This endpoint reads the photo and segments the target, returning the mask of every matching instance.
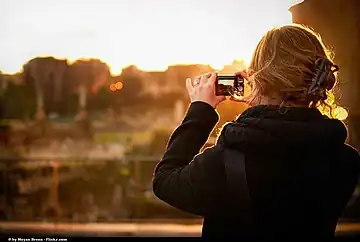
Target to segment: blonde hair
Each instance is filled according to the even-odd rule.
[[[253,54],[249,67],[249,71],[253,73],[249,78],[249,83],[252,89],[251,94],[245,98],[249,104],[260,104],[265,97],[276,100],[280,105],[291,106],[302,106],[323,108],[326,107],[331,111],[334,101],[334,97],[332,90],[336,83],[336,77],[332,72],[328,79],[326,89],[327,98],[325,100],[319,95],[307,95],[306,91],[315,75],[316,70],[315,61],[320,58],[325,58],[332,61],[333,56],[323,43],[320,36],[308,27],[295,24],[270,29],[262,38],[258,44]]]

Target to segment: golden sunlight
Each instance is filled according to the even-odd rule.
[[[95,5],[91,4],[74,4],[78,0],[68,1],[64,0],[60,6],[50,6],[48,2],[43,0],[33,0],[37,2],[20,9],[14,7],[14,12],[9,13],[8,26],[14,26],[14,31],[9,31],[2,38],[1,53],[9,58],[0,59],[0,71],[8,73],[16,73],[26,61],[37,56],[48,55],[61,58],[67,58],[71,61],[86,57],[98,58],[109,64],[112,74],[116,75],[121,73],[122,68],[129,65],[135,65],[146,71],[159,70],[165,70],[169,65],[180,64],[209,64],[215,69],[221,69],[224,65],[229,64],[235,59],[242,59],[248,64],[257,43],[264,33],[271,27],[292,23],[291,13],[287,10],[299,0],[287,0],[267,1],[261,0],[245,1],[215,0],[210,2],[182,0],[173,5],[173,1],[163,1],[159,4],[154,4],[147,1],[141,1],[141,5],[129,0],[114,2],[110,7],[106,4]],[[21,0],[14,0],[10,2],[15,6]],[[37,14],[30,14],[34,6]],[[15,21],[20,18],[27,22]]]
[[[346,109],[342,107],[336,107],[333,112],[333,117],[337,119],[342,120],[342,121],[347,119],[348,115],[348,113]]]
[[[344,108],[343,107],[332,104],[333,105],[325,106],[327,105],[322,105],[318,107],[319,110],[322,114],[327,116],[331,118],[337,119],[343,121],[347,119],[348,115],[348,111]]]
[[[348,115],[348,111],[344,108],[340,106],[336,105],[335,99],[336,99],[334,94],[331,92],[330,92],[326,95],[328,96],[326,100],[325,101],[326,105],[320,105],[318,106],[318,110],[324,115],[328,116],[328,117],[337,119],[342,121],[347,119]]]

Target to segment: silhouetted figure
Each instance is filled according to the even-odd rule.
[[[325,116],[318,110],[329,105],[329,98],[336,81],[334,73],[338,68],[332,61],[320,39],[310,30],[297,25],[289,25],[267,31],[255,50],[248,73],[242,72],[237,74],[246,78],[252,87],[252,93],[243,99],[251,106],[235,120],[225,125],[214,147],[206,149],[203,153],[198,154],[218,120],[218,115],[215,109],[224,97],[215,96],[215,86],[216,74],[199,76],[192,85],[191,80],[187,80],[187,88],[192,102],[182,123],[172,134],[166,152],[156,168],[153,183],[154,192],[160,199],[181,210],[204,217],[202,236],[208,238],[260,238],[293,237],[304,240],[308,238],[320,239],[333,237],[340,216],[354,190],[360,169],[360,160],[359,153],[345,142],[348,132],[341,121]]]

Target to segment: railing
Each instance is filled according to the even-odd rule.
[[[44,200],[48,200],[55,220],[64,220],[61,216],[63,209],[62,204],[66,203],[65,198],[59,196],[69,196],[69,198],[75,196],[78,191],[74,190],[66,195],[61,195],[61,187],[66,187],[74,181],[78,180],[97,179],[103,184],[109,177],[115,181],[107,185],[105,184],[103,189],[99,189],[99,194],[92,195],[91,201],[94,197],[103,196],[100,190],[108,190],[108,186],[114,187],[115,191],[117,186],[121,187],[119,194],[110,194],[117,192],[110,191],[105,195],[109,197],[109,203],[111,203],[110,197],[118,197],[113,199],[121,203],[125,200],[131,200],[128,209],[132,215],[124,216],[122,218],[141,217],[141,211],[140,200],[145,200],[153,205],[156,204],[166,207],[163,203],[154,196],[151,189],[151,177],[155,166],[161,157],[160,155],[148,156],[139,156],[126,156],[118,158],[60,157],[0,157],[0,171],[3,175],[3,200],[12,201],[21,199],[36,200],[36,194],[43,194],[46,190],[48,193],[48,198],[38,198],[40,204]],[[7,184],[15,184],[17,188],[16,192],[9,190]],[[82,185],[78,185],[75,189],[83,189]],[[10,203],[15,211],[14,202]],[[126,194],[122,193],[125,189],[127,190]],[[151,205],[144,205],[146,211],[146,207]],[[93,186],[97,185],[95,181]],[[176,213],[175,217],[180,215]]]
[[[164,219],[181,218],[196,218],[171,208],[156,198],[152,192],[151,183],[152,174],[155,166],[160,159],[162,155],[146,156],[137,155],[118,158],[60,157],[0,157],[0,172],[3,179],[0,183],[3,189],[0,195],[0,215],[9,211],[22,210],[17,207],[20,202],[30,203],[28,200],[33,200],[32,206],[42,203],[47,207],[51,208],[52,212],[51,219],[58,221],[86,221],[84,218],[80,219],[63,216],[67,201],[76,196],[75,203],[81,204],[82,190],[85,190],[83,181],[89,181],[89,193],[93,192],[92,187],[100,186],[89,200],[93,200],[97,197],[109,197],[108,202],[105,203],[109,210],[107,214],[113,213],[110,206],[119,207],[124,206],[125,214],[107,217],[108,215],[98,215],[102,219],[89,218],[88,221],[117,221],[126,219],[153,218],[158,218],[158,212],[148,212],[155,207],[167,210],[162,212],[160,218]],[[349,204],[359,206],[359,193],[355,192],[353,198]],[[16,216],[5,214],[6,220],[18,220]],[[44,211],[43,215],[36,216],[41,220],[49,219]],[[16,192],[10,187],[15,184]],[[106,184],[106,179],[113,179]],[[92,212],[85,211],[85,215]],[[95,202],[88,201],[91,205]],[[48,194],[44,196],[44,191]],[[101,214],[95,211],[94,213]]]

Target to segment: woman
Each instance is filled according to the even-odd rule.
[[[192,102],[182,123],[172,134],[166,152],[156,168],[153,181],[154,192],[159,198],[178,209],[204,217],[203,237],[282,237],[313,238],[330,237],[334,236],[336,224],[356,185],[360,167],[359,153],[345,143],[347,131],[342,122],[322,115],[318,108],[327,107],[327,98],[336,83],[334,72],[338,69],[330,60],[329,53],[317,35],[307,28],[296,25],[289,25],[269,30],[258,44],[249,67],[249,76],[244,72],[238,73],[247,79],[252,89],[251,95],[243,99],[250,105],[236,120],[224,126],[215,146],[198,154],[219,119],[215,107],[226,98],[214,95],[216,73],[204,75],[195,79],[193,85],[190,79],[185,82]]]

